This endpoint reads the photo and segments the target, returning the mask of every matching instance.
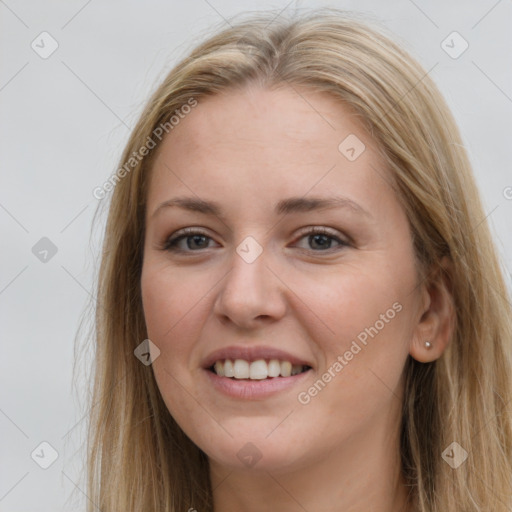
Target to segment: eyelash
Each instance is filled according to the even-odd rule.
[[[177,244],[182,240],[194,236],[203,236],[211,240],[211,238],[204,232],[195,228],[185,228],[174,235],[166,239],[162,247],[162,250],[178,253],[185,253],[200,252],[204,249],[192,250],[185,250],[177,248]],[[299,240],[307,236],[320,235],[324,235],[340,244],[337,248],[331,248],[323,250],[315,250],[311,249],[312,252],[319,253],[330,253],[334,250],[338,250],[351,245],[346,241],[341,239],[330,230],[323,227],[313,227],[300,233]]]

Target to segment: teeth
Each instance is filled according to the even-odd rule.
[[[289,377],[301,373],[308,368],[301,365],[293,365],[288,361],[281,361],[273,359],[268,362],[262,359],[251,362],[240,359],[233,360],[227,359],[215,362],[214,367],[214,371],[217,375],[231,378],[240,379],[263,380],[268,378],[285,377]]]
[[[278,360],[273,359],[269,361],[268,366],[268,376],[271,377],[279,377],[281,368],[280,363]]]
[[[225,376],[224,364],[222,361],[218,361],[215,363],[214,370],[215,368],[215,373],[220,376]]]
[[[262,380],[268,378],[268,367],[267,363],[263,360],[258,360],[251,363],[249,367],[249,379]]]
[[[249,378],[249,364],[246,360],[237,359],[234,363],[234,375],[235,379],[245,379]]]
[[[234,377],[234,369],[233,364],[231,360],[225,360],[224,363],[224,369],[223,367],[225,377],[230,377],[230,378]]]
[[[293,365],[291,370],[291,374],[292,376],[298,374],[302,372],[302,365]]]
[[[287,377],[291,376],[291,374],[292,364],[288,361],[282,361],[280,367],[281,365],[281,372],[280,372],[282,377]]]

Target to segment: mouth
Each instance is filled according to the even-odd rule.
[[[292,364],[292,362],[287,360],[271,359],[268,360],[260,359],[253,361],[242,359],[219,359],[207,369],[219,377],[223,377],[235,380],[243,380],[258,381],[291,377],[297,375],[304,373],[312,369],[311,366],[302,364]]]
[[[257,346],[248,344],[222,348],[211,353],[204,360],[202,366],[208,389],[233,399],[246,401],[267,399],[273,396],[286,396],[299,386],[305,384],[314,370],[311,362],[298,356],[275,347],[261,345]]]

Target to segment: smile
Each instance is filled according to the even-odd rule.
[[[310,369],[308,365],[292,364],[290,361],[274,359],[267,361],[263,359],[259,359],[251,362],[243,359],[225,359],[216,361],[214,365],[210,368],[217,376],[235,379],[263,380],[271,378],[288,377],[302,373]]]

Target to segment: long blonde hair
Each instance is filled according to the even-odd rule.
[[[134,349],[147,337],[140,290],[146,196],[148,180],[158,147],[126,167],[126,163],[147,144],[154,131],[192,98],[201,105],[201,99],[255,82],[265,87],[287,84],[325,92],[353,107],[372,134],[397,183],[396,194],[406,210],[410,222],[417,259],[426,282],[440,271],[449,282],[456,314],[453,338],[441,359],[425,365],[410,358],[406,364],[401,446],[402,469],[413,496],[414,510],[423,512],[470,511],[511,511],[512,452],[511,437],[511,310],[505,283],[459,131],[440,93],[423,68],[391,39],[381,27],[334,9],[323,9],[287,21],[273,13],[253,15],[210,37],[174,67],[151,97],[131,135],[122,158],[110,204],[98,283],[96,317],[96,349],[88,443],[88,510],[111,512],[213,510],[207,457],[188,438],[171,417],[158,390],[151,366],[144,366],[134,355]],[[469,453],[466,461],[454,469],[441,456],[453,441]],[[439,264],[444,255],[452,261],[449,273]]]

